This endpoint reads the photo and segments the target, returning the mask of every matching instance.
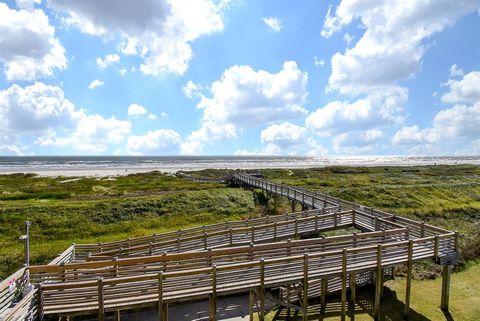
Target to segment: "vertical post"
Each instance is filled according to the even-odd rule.
[[[422,238],[425,237],[425,222],[422,221],[421,224],[421,229],[420,233]]]
[[[254,244],[255,242],[255,229],[253,225],[251,227],[251,243]]]
[[[249,321],[254,321],[254,311],[255,299],[255,295],[254,290],[250,290],[249,293]]]
[[[352,310],[352,317],[355,313],[355,309],[356,295],[356,274],[355,272],[351,272],[349,275],[350,291],[350,306]]]
[[[277,240],[277,222],[274,223],[274,228],[273,241],[276,242]]]
[[[115,313],[115,321],[121,321],[121,315],[120,310],[116,310]]]
[[[286,319],[289,320],[290,318],[290,313],[291,309],[290,307],[291,295],[290,284],[287,285],[286,302],[287,302]]]
[[[229,230],[229,241],[231,247],[233,244],[233,231],[231,227]]]
[[[434,260],[437,264],[439,261],[439,247],[440,243],[439,236],[437,235],[435,235],[434,244]]]
[[[451,271],[453,267],[452,265],[445,265],[444,267],[443,265],[442,276],[442,288],[441,305],[441,309],[444,311],[448,311],[449,307],[449,297],[450,287]]]
[[[292,213],[294,213],[296,208],[296,204],[295,200],[292,200],[291,203],[291,209]]]
[[[149,242],[149,256],[152,256],[153,254],[153,243],[151,242]]]
[[[297,237],[298,235],[298,218],[295,218],[295,224],[294,233],[294,237]]]
[[[318,232],[318,214],[315,214],[315,232]]]
[[[212,265],[212,272],[211,270],[212,276],[212,292],[209,296],[209,321],[215,321],[217,320],[216,315],[217,303],[216,286],[217,288],[216,268],[216,264]]]
[[[323,315],[325,314],[326,306],[326,297],[328,289],[328,281],[326,278],[322,278],[321,281],[321,303],[320,314]]]
[[[29,221],[25,221],[25,235],[21,236],[20,235],[20,240],[23,240],[24,242],[24,261],[25,267],[29,267],[29,256],[30,258],[29,252],[30,254],[29,247],[29,227],[31,224],[31,222]]]
[[[334,227],[337,227],[338,223],[338,214],[336,211],[334,214]]]
[[[303,275],[303,295],[302,293],[303,299],[303,321],[307,321],[308,319],[308,256],[309,258],[308,253],[304,254]]]
[[[206,250],[208,246],[207,243],[207,235],[205,231],[205,229],[203,233],[203,237],[204,249]]]
[[[375,279],[376,283],[374,310],[374,320],[379,320],[380,304],[382,285],[383,287],[382,280],[382,272],[383,274],[382,267],[382,245],[378,243],[377,252],[377,260],[376,277]]]
[[[259,315],[259,319],[260,321],[264,321],[265,311],[265,286],[264,282],[265,274],[265,263],[264,258],[260,258],[260,285],[259,294],[260,300]]]
[[[99,278],[97,282],[98,288],[98,320],[101,321],[105,321],[104,301],[104,293],[103,282],[103,278]]]
[[[164,307],[163,288],[163,281],[164,279],[163,272],[160,272],[158,275],[158,311],[159,321],[168,321],[164,319]]]
[[[344,248],[342,251],[342,277],[341,298],[341,321],[345,321],[346,317],[346,312],[347,282],[347,249]]]
[[[405,306],[404,315],[405,317],[408,321],[409,315],[410,305],[411,287],[412,279],[413,257],[413,240],[409,240],[408,245],[407,265],[407,269],[406,290]]]

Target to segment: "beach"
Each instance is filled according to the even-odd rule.
[[[248,156],[118,156],[29,156],[27,157],[0,157],[0,174],[31,173],[41,176],[90,177],[106,177],[158,171],[165,173],[174,173],[178,171],[192,171],[208,169],[227,169],[231,170],[273,168],[297,169],[306,168],[318,168],[330,166],[401,166],[440,165],[458,165],[463,164],[480,165],[480,156],[420,156],[416,157],[396,156],[370,156],[314,157]]]

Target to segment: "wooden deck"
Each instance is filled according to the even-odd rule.
[[[246,293],[250,295],[251,316],[255,305],[261,321],[265,313],[265,293],[269,292],[276,298],[277,304],[306,311],[309,298],[319,296],[324,309],[326,292],[341,292],[342,320],[346,316],[348,288],[351,302],[355,300],[355,287],[375,282],[375,316],[378,317],[383,281],[394,266],[407,264],[407,294],[405,315],[408,315],[409,297],[413,262],[428,259],[444,265],[444,281],[441,304],[443,309],[448,309],[448,291],[451,266],[456,260],[458,245],[457,234],[440,228],[300,188],[279,184],[260,178],[238,173],[231,178],[231,183],[238,186],[261,189],[265,193],[289,198],[294,210],[297,204],[305,211],[250,220],[223,223],[166,233],[99,244],[74,244],[48,265],[32,266],[27,270],[37,292],[24,302],[35,302],[39,315],[72,316],[86,314],[97,314],[99,320],[105,320],[105,314],[112,312],[119,318],[120,311],[148,307],[158,309],[159,320],[168,320],[168,304],[208,299],[209,303],[210,319],[215,321],[217,296]],[[318,237],[321,232],[354,227],[359,232],[340,236]]]

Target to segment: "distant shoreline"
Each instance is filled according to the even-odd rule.
[[[368,167],[389,166],[465,165],[480,165],[480,156],[449,156],[429,157],[371,156],[334,157],[274,157],[238,156],[176,157],[172,156],[164,157],[147,156],[137,157],[111,157],[107,156],[97,157],[82,156],[74,157],[0,157],[0,175],[19,173],[32,173],[40,176],[61,177],[103,177],[118,176],[155,171],[167,173],[174,173],[178,171],[195,171],[207,169],[259,169],[266,168],[285,169],[320,168],[334,166]]]

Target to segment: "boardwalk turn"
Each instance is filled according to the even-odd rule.
[[[26,315],[42,318],[46,315],[71,316],[86,314],[97,314],[99,320],[105,320],[105,313],[114,312],[118,320],[123,309],[158,308],[159,321],[168,319],[168,305],[195,300],[209,300],[210,320],[216,320],[216,301],[219,296],[246,293],[250,295],[250,308],[253,314],[254,307],[261,320],[265,314],[265,297],[267,292],[279,306],[302,310],[306,318],[309,298],[320,296],[324,309],[326,292],[341,292],[341,309],[343,320],[347,309],[347,289],[375,282],[375,316],[378,317],[383,280],[391,273],[391,267],[407,264],[407,294],[405,315],[409,312],[408,305],[412,262],[430,258],[444,266],[444,284],[442,294],[442,309],[448,309],[448,286],[451,267],[457,256],[458,242],[456,233],[304,189],[280,184],[238,172],[231,179],[231,184],[248,188],[257,188],[268,194],[273,194],[287,198],[292,202],[292,210],[297,203],[305,211],[235,222],[229,222],[113,242],[94,244],[74,244],[48,265],[32,266],[19,272],[19,277],[28,277],[35,288],[19,302],[16,309],[9,309],[4,320],[24,320]],[[348,228],[359,231],[349,235],[318,237],[322,232]],[[13,298],[3,295],[0,306],[7,307]],[[1,284],[0,296],[7,288]]]

